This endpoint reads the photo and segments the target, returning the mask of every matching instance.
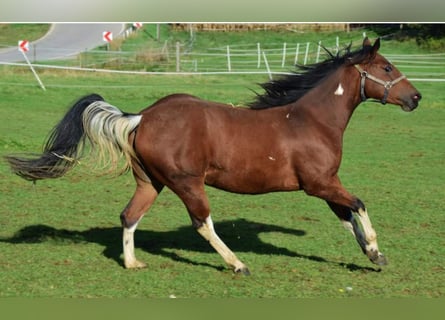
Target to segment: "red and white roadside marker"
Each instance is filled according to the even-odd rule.
[[[137,29],[138,29],[142,28],[143,24],[144,23],[136,22],[132,24],[134,25],[133,26]]]
[[[29,50],[29,41],[25,40],[19,40],[18,43],[18,50],[22,52],[28,52]]]
[[[108,31],[104,31],[103,34],[103,41],[108,42],[106,43],[110,43],[113,39],[113,35],[112,32]]]

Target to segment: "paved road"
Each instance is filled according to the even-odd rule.
[[[42,61],[54,59],[65,58],[75,55],[86,50],[92,49],[105,43],[102,38],[103,31],[112,31],[115,39],[124,29],[124,24],[117,23],[111,24],[81,23],[61,23],[52,25],[50,31],[42,38],[30,43],[30,49],[27,53],[28,58],[32,61]],[[20,53],[17,47],[0,51],[0,62],[20,62],[25,60],[21,52]],[[18,41],[25,39],[16,39]]]

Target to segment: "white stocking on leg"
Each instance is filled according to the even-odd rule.
[[[235,272],[241,272],[245,274],[250,274],[248,269],[224,243],[215,232],[212,220],[210,216],[208,216],[202,226],[197,229],[197,230],[210,244],[222,257],[227,264],[233,268]]]

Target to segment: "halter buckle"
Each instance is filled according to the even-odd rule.
[[[393,86],[393,82],[391,81],[387,81],[389,82],[386,82],[384,86],[386,88],[384,89],[389,89]]]

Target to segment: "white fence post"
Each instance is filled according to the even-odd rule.
[[[228,71],[230,72],[232,71],[231,68],[230,50],[230,48],[231,47],[227,46],[227,61]]]
[[[283,45],[283,49],[282,62],[281,67],[284,68],[286,57],[286,52],[287,44],[285,41]]]
[[[180,43],[178,40],[176,43],[176,72],[180,72]]]
[[[193,25],[191,24],[189,24],[190,40],[193,41],[194,39],[194,34]]]
[[[164,56],[165,56],[167,63],[169,63],[169,55],[168,44],[168,40],[165,40],[164,44],[161,50],[161,54]]]
[[[265,52],[264,51],[262,52],[265,64],[269,77],[270,80],[273,80],[272,74],[267,60]]]
[[[295,56],[294,65],[297,65],[298,60],[299,50],[300,43],[297,43]]]
[[[257,62],[257,68],[260,68],[261,62],[261,48],[260,43],[257,43],[257,57],[258,55]]]
[[[306,50],[304,60],[304,65],[306,65],[308,60],[309,49],[310,43],[308,42],[306,46]]]

